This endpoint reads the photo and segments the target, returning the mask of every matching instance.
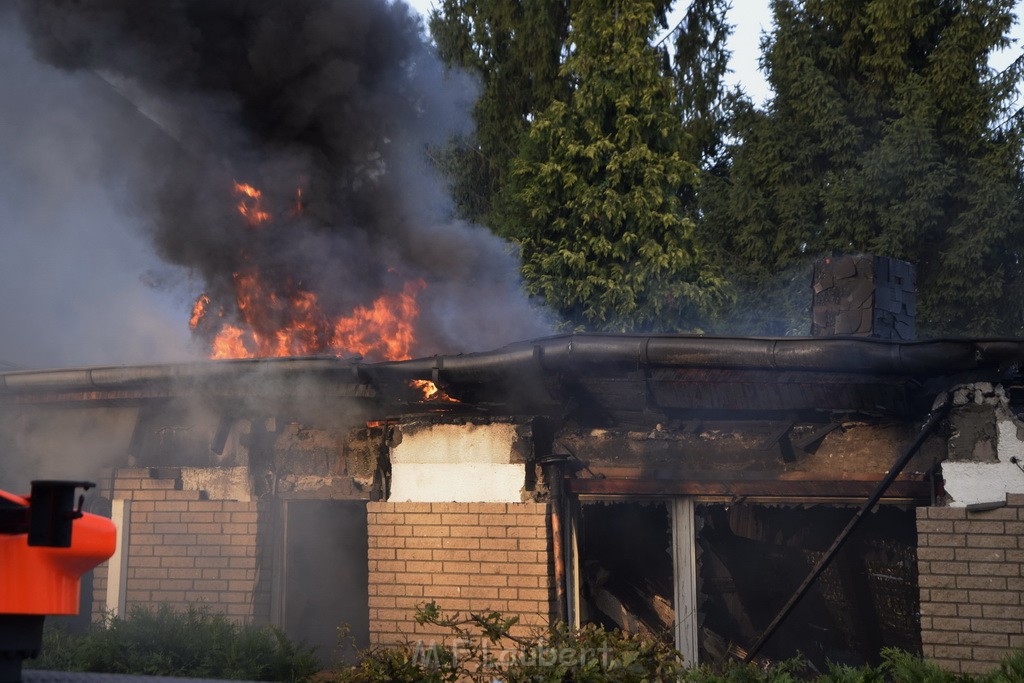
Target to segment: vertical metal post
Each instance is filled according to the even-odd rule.
[[[566,587],[567,583],[566,572],[564,534],[562,526],[563,506],[564,499],[562,482],[563,476],[560,466],[554,462],[550,462],[544,465],[544,472],[550,493],[549,505],[550,509],[550,525],[551,529],[556,600],[556,609],[555,618],[562,623],[567,621],[568,611],[566,595]]]
[[[578,535],[579,523],[579,503],[570,496],[564,496],[565,544],[567,616],[566,621],[570,628],[578,629],[581,625],[580,620],[579,549]]]
[[[671,507],[672,529],[672,545],[674,572],[675,637],[676,647],[683,656],[687,665],[692,667],[698,665],[698,630],[696,608],[697,593],[696,588],[696,559],[694,513],[694,504],[692,496],[672,498]]]
[[[111,503],[111,520],[114,524],[117,532],[117,542],[114,553],[108,561],[107,579],[105,599],[105,607],[108,612],[114,615],[123,617],[126,613],[127,571],[130,547],[131,501],[123,499],[113,499]]]

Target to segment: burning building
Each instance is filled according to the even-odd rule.
[[[106,447],[106,473],[92,509],[108,509],[121,532],[121,545],[83,599],[121,613],[133,604],[202,602],[236,617],[280,624],[293,635],[329,648],[338,625],[347,623],[361,646],[436,636],[412,617],[416,606],[433,600],[450,610],[495,610],[520,618],[523,630],[559,619],[661,634],[694,662],[737,656],[789,657],[799,650],[813,661],[870,661],[884,645],[921,652],[958,671],[982,670],[1021,641],[1024,487],[1020,340],[896,340],[873,337],[856,335],[797,338],[717,338],[670,335],[567,335],[535,339],[484,352],[379,362],[323,357],[258,358],[172,365],[10,372],[0,376],[1,433],[12,461],[39,462],[55,449]],[[832,278],[866,276],[860,286],[880,288],[877,259],[834,258]],[[866,310],[863,321],[882,319],[871,293],[826,304]],[[809,572],[822,569],[790,614],[777,618]]]
[[[814,270],[813,338],[719,338],[666,335],[550,335],[550,327],[519,290],[516,264],[506,245],[483,229],[454,220],[422,152],[465,130],[473,83],[440,67],[399,2],[302,0],[290,3],[23,3],[20,14],[39,58],[96,77],[123,106],[142,113],[161,133],[137,152],[129,185],[160,257],[201,282],[188,323],[211,360],[174,364],[15,371],[0,373],[0,467],[7,477],[80,476],[100,481],[88,509],[110,515],[120,530],[118,551],[82,591],[87,614],[164,602],[179,608],[199,603],[237,618],[273,623],[329,652],[343,623],[360,646],[436,636],[412,617],[416,606],[433,600],[448,610],[496,610],[519,618],[521,630],[562,620],[658,633],[693,661],[803,653],[814,662],[872,660],[884,644],[921,652],[958,671],[979,671],[1022,640],[1024,485],[1020,340],[913,340],[913,270],[904,264],[866,257],[835,258]],[[792,601],[805,578],[820,570],[800,601]]]

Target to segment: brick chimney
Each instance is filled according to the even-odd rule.
[[[815,263],[813,273],[812,336],[850,335],[895,340],[913,340],[915,335],[916,294],[915,290],[916,268],[910,263],[890,258],[871,255],[841,255],[821,259]]]

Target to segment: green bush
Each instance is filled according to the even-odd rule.
[[[82,633],[72,633],[58,626],[46,624],[40,659],[25,661],[25,667],[50,670],[271,681],[299,681],[309,679],[319,668],[311,649],[295,645],[277,628],[232,622],[222,615],[212,614],[205,608],[195,607],[178,613],[165,605],[154,609],[133,606],[125,619],[109,616]]]
[[[527,638],[513,636],[509,631],[518,621],[498,614],[445,615],[435,603],[429,603],[416,610],[416,621],[441,627],[443,635],[433,642],[409,642],[393,647],[365,650],[357,664],[334,669],[330,678],[337,683],[455,683],[459,681],[522,683],[631,683],[673,681],[688,683],[794,683],[809,680],[825,683],[1021,683],[1024,679],[1024,651],[1017,650],[1005,658],[994,672],[978,677],[950,673],[919,657],[896,649],[884,649],[880,666],[852,667],[833,663],[825,673],[815,675],[800,657],[767,667],[731,662],[718,666],[685,667],[680,654],[662,640],[650,635],[631,635],[590,625],[574,630],[561,625]]]
[[[1019,683],[1024,681],[1024,651],[1013,651],[993,672],[975,677],[950,673],[914,655],[894,649],[882,650],[882,663],[876,667],[830,666],[827,672],[814,676],[800,658],[765,667],[732,662],[716,667],[685,668],[680,654],[661,639],[648,635],[632,635],[591,625],[572,630],[563,625],[525,637],[511,634],[518,620],[495,613],[447,616],[434,602],[417,609],[416,621],[440,627],[444,634],[434,643],[411,642],[395,647],[364,651],[358,663],[316,676],[318,680],[340,683],[457,683],[461,681],[523,683],[630,683],[676,681],[687,683],[792,683],[809,679],[821,683]],[[241,625],[199,607],[178,613],[163,605],[155,610],[133,607],[124,619],[108,617],[79,635],[47,623],[41,658],[27,661],[26,667],[51,670],[274,681],[308,681],[319,669],[311,649],[291,643],[280,630],[269,626]]]
[[[1024,680],[1024,650],[1016,650],[1002,660],[998,669],[978,679],[983,683],[1018,683]]]

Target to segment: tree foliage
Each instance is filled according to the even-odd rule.
[[[918,326],[922,334],[1024,334],[1022,119],[1011,108],[1024,60],[997,74],[988,68],[990,54],[1009,45],[1013,0],[774,0],[775,29],[762,42],[762,64],[775,95],[763,109],[725,88],[728,0],[693,0],[667,49],[651,47],[653,28],[663,24],[670,2],[514,2],[510,0],[444,0],[430,21],[442,58],[480,74],[483,91],[476,110],[477,134],[452,148],[444,159],[464,212],[521,245],[527,285],[575,325],[610,330],[709,328],[714,331],[806,334],[810,262],[833,252],[867,252],[909,260],[918,266]],[[714,322],[715,313],[730,299],[723,275],[742,292],[725,325]]]
[[[441,58],[448,65],[466,70],[479,78],[481,91],[474,110],[475,133],[454,141],[445,149],[435,151],[435,159],[451,181],[456,206],[462,217],[492,226],[499,225],[501,220],[494,220],[495,200],[505,186],[513,159],[517,157],[534,115],[543,110],[556,98],[564,98],[571,88],[562,71],[570,25],[570,18],[576,4],[573,0],[441,0],[430,13],[429,28]],[[659,23],[664,26],[672,0],[655,0],[655,10]]]
[[[728,72],[730,53],[726,46],[732,27],[725,21],[729,5],[728,0],[692,0],[678,27],[673,31],[674,55],[672,71],[685,134],[683,156],[704,168],[711,168],[721,160],[722,145],[727,134],[727,107],[730,100],[743,97],[737,92],[730,92],[726,86],[725,79]]]
[[[516,239],[522,247],[524,277],[529,291],[540,295],[568,321],[592,329],[631,331],[692,329],[698,319],[711,313],[726,295],[724,285],[693,239],[694,224],[682,213],[679,194],[696,182],[698,167],[683,157],[684,142],[678,98],[660,52],[650,44],[658,13],[654,2],[639,0],[580,0],[574,9],[569,39],[571,50],[561,72],[572,88],[566,99],[556,99],[536,117],[513,168],[513,178],[506,187],[500,219],[505,233]]]
[[[560,72],[563,48],[568,31],[570,4],[567,0],[442,0],[430,13],[429,28],[444,63],[469,71],[480,79],[481,91],[474,110],[475,134],[453,141],[447,149],[438,151],[442,167],[451,179],[456,204],[463,218],[488,223],[494,196],[503,185],[511,160],[518,155],[520,144],[528,129],[530,114],[546,107],[553,99],[564,94],[566,87]]]
[[[919,327],[926,333],[979,334],[1023,332],[1021,243],[1024,215],[1022,200],[1021,129],[1008,108],[1021,75],[1021,62],[998,74],[987,67],[991,52],[1007,46],[1013,0],[773,0],[776,28],[763,44],[762,63],[775,95],[764,111],[742,104],[735,109],[729,173],[709,182],[702,197],[703,221],[700,236],[728,266],[728,272],[747,286],[749,296],[758,296],[776,273],[829,252],[867,252],[909,260],[918,266]]]

